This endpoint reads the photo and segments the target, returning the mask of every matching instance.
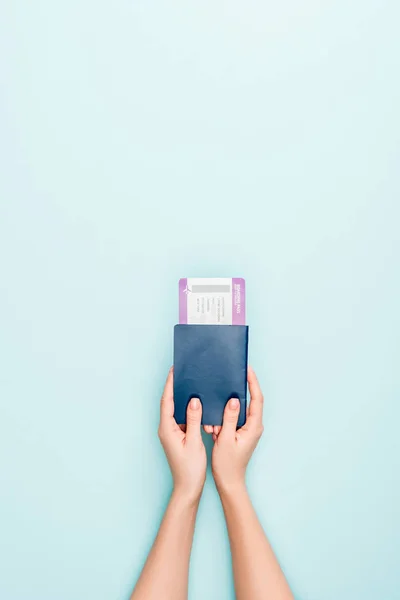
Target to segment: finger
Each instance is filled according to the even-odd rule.
[[[204,431],[208,434],[212,434],[213,432],[213,426],[209,425],[204,425]]]
[[[249,424],[253,424],[256,426],[262,426],[263,408],[264,400],[263,396],[258,380],[254,371],[250,366],[248,372],[248,383],[250,395],[249,418]]]
[[[218,436],[221,430],[221,426],[214,426],[214,433],[217,437]]]
[[[238,418],[239,414],[240,404],[239,400],[236,398],[231,398],[228,402],[225,407],[223,419],[223,423],[220,435],[223,438],[234,438],[236,431]]]
[[[186,437],[188,441],[198,438],[201,438],[200,425],[201,427],[202,406],[200,400],[197,398],[192,398],[189,403],[187,410],[187,416]]]
[[[161,399],[161,405],[160,409],[161,417],[161,422],[168,419],[173,418],[174,412],[173,387],[173,368],[171,368],[169,372]]]
[[[217,436],[214,432],[212,436],[214,442],[218,441],[217,440]]]

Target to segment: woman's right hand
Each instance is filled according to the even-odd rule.
[[[255,373],[249,366],[248,373],[248,382],[251,400],[245,425],[237,431],[237,424],[240,406],[237,398],[230,399],[225,408],[222,427],[218,434],[213,433],[214,445],[212,456],[212,470],[215,482],[219,493],[231,492],[245,485],[245,479],[246,467],[263,432],[262,416],[263,412],[263,396]]]

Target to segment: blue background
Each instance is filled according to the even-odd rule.
[[[394,600],[400,598],[399,281],[400,38],[398,32],[400,9],[396,0],[246,2],[213,0],[191,2],[3,0],[0,10],[0,470],[1,476],[0,597],[5,600],[127,599],[155,535],[170,488],[170,473],[156,436],[159,398],[172,355],[172,328],[177,319],[177,281],[180,276],[242,276],[246,278],[248,322],[251,327],[251,361],[259,376],[266,395],[265,434],[250,467],[249,486],[259,515],[299,600]],[[200,510],[192,555],[190,599],[233,599],[230,559],[221,507],[209,476]]]

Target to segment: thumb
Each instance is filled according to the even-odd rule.
[[[236,431],[239,414],[240,404],[239,400],[236,398],[231,398],[228,402],[225,407],[223,419],[223,425],[220,434],[221,438],[228,437],[234,437]]]
[[[201,431],[200,431],[202,412],[202,404],[198,398],[192,398],[189,403],[187,408],[186,431],[186,437],[189,441],[192,439],[201,438]]]

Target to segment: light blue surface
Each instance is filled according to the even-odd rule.
[[[156,436],[159,397],[172,354],[172,329],[177,317],[177,281],[180,276],[244,276],[247,281],[248,321],[251,327],[251,362],[258,372],[266,394],[265,434],[250,469],[249,482],[255,505],[299,600],[394,600],[400,598],[400,419],[399,320],[400,66],[399,3],[394,0],[247,2],[178,2],[3,0],[0,9],[0,456],[0,599],[5,600],[126,600],[153,539],[170,490],[170,475]],[[199,515],[192,557],[190,599],[233,599],[229,554],[221,508],[209,477]]]

